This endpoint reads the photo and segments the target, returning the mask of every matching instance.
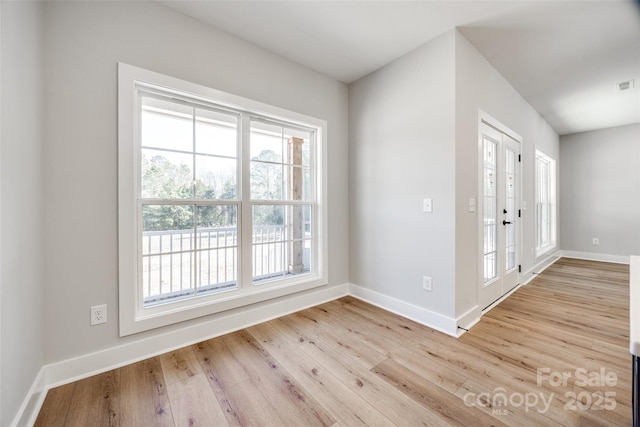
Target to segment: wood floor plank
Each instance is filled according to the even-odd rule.
[[[78,381],[74,390],[72,401],[65,422],[65,426],[76,427],[85,427],[89,425],[99,427],[112,427],[120,425],[120,405],[119,390],[121,370],[113,370]]]
[[[355,360],[338,352],[334,347],[324,341],[312,340],[289,327],[279,319],[271,323],[286,336],[290,339],[291,343],[296,345],[325,368],[339,377],[345,385],[350,388],[351,392],[361,397],[379,410],[392,422],[397,425],[447,425],[448,421],[432,408],[422,407],[413,400],[402,393],[388,388],[386,383],[371,371],[362,366]]]
[[[412,371],[399,364],[392,359],[388,359],[375,366],[372,371],[420,404],[437,412],[442,419],[441,423],[464,426],[477,425],[507,425],[502,422],[482,412],[476,410],[452,399],[450,395],[443,394],[440,388],[429,381],[423,381]]]
[[[134,427],[141,426],[148,426],[169,427],[175,425],[168,396],[162,367],[159,358],[153,357],[121,368],[120,385],[120,425]]]
[[[425,364],[425,357],[416,351],[403,348],[399,348],[391,353],[391,358],[397,363],[415,372],[416,374],[451,393],[455,393],[468,378],[464,373],[457,370],[452,370],[450,366],[442,363],[434,358],[430,358]]]
[[[283,363],[285,363],[289,371],[326,409],[340,424],[347,426],[389,426],[394,425],[384,415],[359,396],[353,394],[347,386],[331,372],[294,345],[271,324],[267,323],[254,326],[246,330],[253,336]]]
[[[237,360],[223,341],[221,336],[192,346],[205,375],[224,414],[229,425],[233,426],[248,425],[247,418],[252,419],[254,407],[260,409],[265,402],[263,397],[259,394],[253,398],[252,406],[245,406],[246,397],[239,400],[237,399],[238,389],[243,389],[245,384],[250,383],[250,376]]]
[[[211,386],[215,392],[222,392],[235,385],[249,380],[250,376],[241,364],[236,359],[230,350],[224,342],[223,337],[219,337],[193,345],[194,352]]]
[[[250,380],[255,388],[271,406],[272,410],[277,413],[285,425],[292,425],[298,423],[309,426],[328,426],[336,422],[316,401],[311,394],[305,391],[286,369],[286,365],[277,360],[251,335],[245,331],[239,331],[224,337],[224,341],[237,359],[245,368],[250,375]]]
[[[287,426],[286,417],[281,417],[276,409],[272,404],[265,399],[261,393],[257,393],[255,383],[251,381],[246,381],[235,385],[226,390],[225,395],[230,409],[229,413],[233,415],[233,425],[248,426]]]
[[[359,336],[352,333],[343,327],[344,321],[334,322],[328,320],[331,316],[323,307],[317,307],[317,310],[311,309],[305,311],[307,319],[312,319],[322,326],[318,329],[314,329],[311,335],[308,327],[301,332],[298,323],[302,318],[298,313],[278,319],[299,334],[305,336],[307,340],[321,340],[330,344],[337,351],[345,355],[360,364],[365,368],[369,369],[388,357],[388,355],[372,346],[367,342],[359,339]]]
[[[206,378],[202,375],[196,375],[167,385],[168,394],[171,404],[175,426],[186,426],[193,427],[200,426],[204,427],[217,426],[225,426],[229,425],[224,412],[220,406]]]
[[[204,373],[201,366],[198,361],[193,348],[190,346],[158,356],[160,361],[166,384],[169,385],[179,381],[184,381],[194,376],[201,375]]]
[[[36,427],[59,427],[64,426],[66,422],[66,418],[72,399],[76,383],[71,383],[51,389],[48,393],[34,425]]]

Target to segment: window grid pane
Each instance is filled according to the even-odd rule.
[[[311,264],[312,256],[313,226],[311,219],[312,215],[312,205],[254,205],[253,210],[253,248],[252,252],[253,268],[253,281],[255,285],[274,279],[308,273],[313,271]]]
[[[516,161],[517,155],[512,149],[508,148],[505,151],[505,203],[506,207],[505,220],[505,247],[506,251],[505,256],[505,271],[509,271],[516,267],[516,217],[515,219],[516,207]]]
[[[233,205],[202,206],[198,205],[170,205],[143,205],[142,268],[143,297],[145,306],[204,293],[231,289],[237,287],[238,252],[237,207]],[[192,226],[197,218],[197,227]]]
[[[289,128],[282,125],[267,123],[261,120],[252,120],[250,131],[250,148],[251,164],[250,168],[251,200],[301,200],[310,201],[313,196],[312,187],[312,180],[313,174],[311,166],[313,132]]]
[[[497,261],[497,188],[496,182],[497,174],[497,143],[494,141],[485,137],[483,141],[484,184],[483,204],[484,208],[483,216],[484,232],[484,283],[488,282],[496,278],[498,274]]]

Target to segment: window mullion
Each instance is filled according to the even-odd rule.
[[[197,295],[199,286],[200,273],[199,257],[198,224],[197,203],[193,203],[193,231],[194,229],[193,258],[191,263],[193,270],[193,296]],[[196,112],[195,107],[192,107],[192,186],[191,184],[192,197],[195,201],[196,197],[196,157]]]
[[[242,114],[240,121],[241,130],[239,143],[240,147],[239,153],[240,159],[240,207],[241,211],[240,220],[240,235],[241,241],[239,246],[240,256],[240,273],[239,287],[246,288],[252,284],[253,270],[253,244],[252,240],[253,232],[252,220],[253,214],[253,207],[251,202],[250,163],[250,118],[248,114]]]

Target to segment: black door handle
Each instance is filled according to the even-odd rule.
[[[505,220],[503,220],[503,221],[503,225],[511,224],[513,223]]]

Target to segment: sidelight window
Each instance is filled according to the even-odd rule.
[[[535,220],[536,228],[536,255],[539,256],[549,251],[553,250],[556,246],[556,161],[540,151],[536,150],[536,216]]]

